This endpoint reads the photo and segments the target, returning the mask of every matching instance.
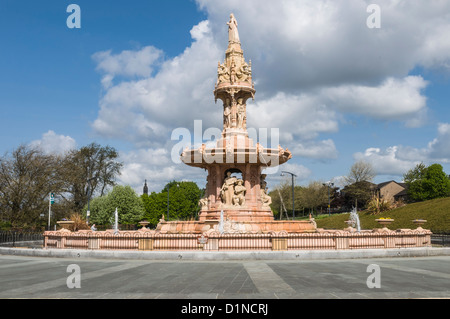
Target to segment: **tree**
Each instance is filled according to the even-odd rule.
[[[371,197],[373,190],[373,186],[372,182],[376,174],[371,164],[367,162],[363,161],[358,161],[351,166],[349,174],[345,178],[346,185],[343,190],[347,199],[351,200],[354,204],[354,205],[358,210],[358,205],[364,207]]]
[[[375,173],[373,167],[370,163],[361,160],[356,162],[351,166],[349,174],[345,177],[345,181],[347,185],[349,185],[360,182],[364,181],[368,182],[372,182],[376,174]]]
[[[438,164],[432,164],[426,170],[424,182],[423,181],[425,191],[426,191],[428,199],[431,199],[449,196],[450,192],[450,181],[448,176],[443,170],[442,165]]]
[[[427,199],[427,195],[425,191],[423,181],[425,177],[427,169],[426,165],[422,163],[416,165],[413,169],[411,169],[403,176],[405,182],[408,186],[408,195],[411,200],[416,201],[422,201]]]
[[[130,186],[125,186],[117,185],[113,187],[112,191],[105,195],[94,198],[90,204],[90,221],[95,224],[106,225],[112,224],[114,220],[114,214],[117,207],[119,219],[118,222],[121,224],[136,224],[143,219],[145,211],[144,209],[144,205],[141,199]],[[87,205],[83,210],[87,212]]]
[[[313,211],[318,207],[328,205],[328,191],[327,186],[324,186],[322,182],[316,181],[311,181],[307,187],[302,188],[301,196],[301,200],[302,206],[309,209]]]
[[[436,198],[449,196],[450,190],[450,180],[443,170],[443,167],[439,164],[433,164],[427,167],[422,162],[414,168],[409,170],[404,176],[404,180],[408,187],[408,195],[412,201],[422,201]]]
[[[373,195],[375,186],[373,183],[365,181],[360,181],[344,187],[342,190],[346,205],[349,209],[350,207],[361,208],[366,207],[367,203],[369,202]]]
[[[289,214],[292,210],[292,187],[291,183],[287,181],[283,181],[282,183],[276,186],[273,190],[269,192],[269,196],[272,198],[272,202],[270,206],[274,216],[278,216],[282,218],[283,214]],[[294,194],[296,190],[294,186]]]
[[[150,226],[156,226],[163,215],[164,215],[166,220],[170,217],[170,220],[185,220],[194,219],[198,213],[199,207],[198,202],[205,192],[198,187],[196,183],[189,181],[184,181],[180,182],[176,181],[170,181],[160,193],[153,192],[149,195],[141,195],[145,209],[144,219],[150,222]],[[167,216],[167,206],[169,203],[169,216]]]
[[[143,219],[149,222],[151,227],[155,227],[159,222],[163,215],[167,216],[166,209],[167,211],[167,193],[159,192],[160,193],[152,192],[150,195],[144,194],[141,196],[144,206],[145,211],[144,214]]]
[[[62,182],[58,173],[58,168],[60,164],[61,158],[57,156],[44,154],[40,149],[27,146],[21,145],[10,154],[5,154],[0,160],[0,216],[2,220],[7,220],[14,226],[36,226],[41,223],[39,218],[40,214],[48,211],[48,203],[50,192],[58,193],[62,187]]]
[[[306,187],[298,186],[294,186],[294,194],[295,198],[294,202],[297,217],[301,214],[297,214],[305,209],[313,210],[322,206],[328,205],[328,189],[326,185],[325,187],[321,181],[311,181]],[[272,197],[271,209],[276,217],[282,212],[292,215],[292,184],[288,181],[284,181],[268,194]],[[330,192],[330,197],[333,195]]]
[[[409,170],[406,174],[403,175],[404,182],[407,183],[412,183],[415,181],[423,179],[425,177],[425,173],[427,168],[425,164],[423,163],[419,163],[421,164],[417,164],[414,168]]]
[[[65,157],[62,168],[66,183],[65,186],[65,199],[70,203],[71,207],[74,211],[81,211],[87,203],[89,198],[96,194],[100,196],[104,195],[108,188],[115,185],[116,176],[120,174],[120,170],[124,164],[117,161],[119,154],[113,147],[107,146],[103,147],[95,143],[91,143],[90,145],[83,147],[78,150],[73,150]]]

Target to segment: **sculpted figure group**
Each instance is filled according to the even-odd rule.
[[[245,129],[246,124],[246,106],[243,98],[239,98],[231,104],[231,99],[227,98],[224,103],[224,128],[230,128],[234,127],[242,129]]]
[[[251,70],[251,60],[248,65],[243,58],[234,58],[228,59],[224,64],[218,63],[218,76],[217,85],[224,83],[231,83],[232,85],[238,82],[245,82],[252,83]],[[240,45],[239,32],[238,34],[237,22],[233,14],[230,15],[230,20],[227,24],[229,28],[228,30],[229,38],[229,45],[238,44]]]
[[[243,180],[231,175],[231,172],[228,172],[223,184],[220,192],[222,201],[223,204],[233,206],[245,206],[245,198],[246,188],[243,184]]]
[[[245,62],[238,67],[233,60],[229,69],[225,64],[218,63],[218,77],[217,84],[224,83],[229,83],[233,84],[236,82],[247,82],[251,83],[252,76],[251,73],[251,60],[250,65]]]
[[[221,189],[220,193],[223,204],[231,206],[245,206],[245,200],[246,188],[243,184],[243,180],[231,175],[231,172],[228,172]],[[263,207],[269,207],[272,202],[271,198],[267,192],[267,184],[265,180],[266,174],[261,175],[260,192],[261,200]]]

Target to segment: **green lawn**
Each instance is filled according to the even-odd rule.
[[[359,212],[360,221],[362,229],[370,229],[382,227],[374,220],[381,217],[389,217],[395,220],[388,228],[395,230],[400,228],[413,229],[418,227],[411,221],[415,219],[424,219],[428,221],[422,227],[430,230],[435,233],[450,232],[450,197],[410,204],[376,215],[372,215],[366,212]],[[318,216],[316,220],[318,228],[333,229],[342,229],[347,227],[345,221],[349,219],[349,213],[329,216],[325,215]]]

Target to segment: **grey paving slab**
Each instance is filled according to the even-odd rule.
[[[57,298],[80,299],[224,299],[239,300],[260,299],[364,299],[407,298],[450,298],[449,257],[445,256],[410,258],[389,258],[294,261],[290,260],[214,261],[170,261],[85,259],[12,256],[0,256],[0,298]],[[372,264],[380,265],[381,288],[369,288],[366,282],[369,274],[367,267]],[[68,288],[67,278],[72,274],[66,271],[70,264],[77,264],[80,269],[80,288]]]

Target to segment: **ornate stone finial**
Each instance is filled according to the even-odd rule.
[[[236,18],[232,12],[229,21],[227,22],[229,39],[224,61],[217,64],[217,80],[214,91],[215,100],[221,99],[223,102],[223,136],[238,135],[243,135],[247,134],[247,99],[254,98],[255,89],[252,80],[251,62],[246,62],[244,56],[240,41]]]

